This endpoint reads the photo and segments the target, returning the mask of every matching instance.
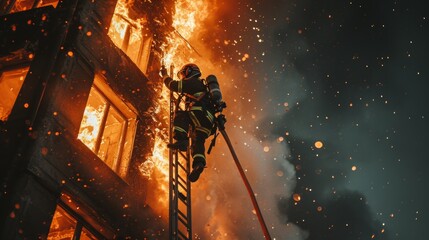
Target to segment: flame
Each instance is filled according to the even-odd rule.
[[[201,28],[201,22],[206,18],[208,13],[207,4],[203,1],[180,0],[176,2],[175,9],[175,13],[173,17],[173,28],[175,29],[172,35],[167,38],[169,44],[164,49],[164,56],[163,61],[166,66],[172,66],[170,65],[181,66],[196,59],[190,56],[193,50],[187,40],[191,39],[193,35],[195,35],[198,29]]]
[[[117,46],[120,48],[122,47],[122,43],[125,37],[127,27],[129,23],[138,29],[138,31],[134,31],[130,37],[131,44],[136,41],[142,38],[141,34],[142,24],[144,21],[142,18],[135,20],[129,17],[129,11],[127,7],[127,4],[125,0],[119,0],[117,3],[112,20],[111,26],[110,26],[108,34],[109,36],[115,44]]]
[[[105,106],[101,106],[97,109],[89,105],[87,105],[85,109],[83,117],[79,131],[78,138],[80,140],[89,148],[94,151],[97,139],[100,129],[101,122],[104,114],[105,108]]]
[[[152,34],[149,33],[144,27],[147,22],[146,18],[144,17],[136,19],[135,20],[129,17],[128,1],[123,0],[119,0],[117,3],[108,33],[109,36],[116,46],[124,51],[137,66],[144,72],[146,72],[147,63],[148,59],[143,56],[148,56],[148,53]],[[143,52],[139,52],[141,48]]]
[[[192,53],[192,49],[187,40],[190,39],[206,16],[207,12],[206,4],[202,1],[178,0],[175,5],[175,13],[173,17],[173,28],[175,29],[167,38],[167,43],[162,47],[164,55],[162,59],[163,64],[168,67],[174,72],[174,66],[180,66],[195,60],[190,56]],[[168,213],[169,187],[169,164],[168,151],[166,144],[168,141],[168,123],[166,122],[166,128],[157,128],[156,131],[154,149],[150,158],[140,165],[140,170],[142,174],[150,179],[156,177],[159,190],[156,200],[158,202],[150,205],[155,206],[162,206],[162,209],[157,209],[161,215],[167,217]],[[157,112],[158,116],[166,121],[169,117],[169,90],[163,86]]]

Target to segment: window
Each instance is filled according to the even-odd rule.
[[[50,240],[88,240],[97,239],[88,229],[84,227],[82,222],[74,218],[69,214],[67,212],[64,208],[58,205],[54,214],[47,239]]]
[[[78,138],[114,171],[122,177],[126,175],[130,158],[137,125],[136,115],[136,111],[122,101],[110,88],[105,82],[102,76],[96,75],[93,86],[91,88],[79,131]]]
[[[8,4],[9,4],[7,8],[10,9],[9,13],[11,13],[29,10],[29,9],[42,7],[46,6],[51,5],[55,8],[58,4],[58,0],[16,0],[12,1],[9,1]]]
[[[152,35],[149,30],[145,27],[146,20],[142,19],[134,20],[128,17],[128,10],[123,0],[119,0],[116,6],[114,15],[112,19],[108,34],[117,47],[119,48],[130,57],[130,58],[139,68],[143,73],[146,73],[149,59],[152,42]]]
[[[0,101],[0,121],[7,121],[8,118],[11,112],[23,83],[29,69],[28,65],[27,67],[13,69],[8,71],[0,72],[0,92],[1,96]]]

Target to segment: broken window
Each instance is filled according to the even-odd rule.
[[[131,60],[136,64],[143,73],[146,73],[152,44],[152,35],[145,25],[147,23],[146,19],[142,18],[135,20],[128,17],[128,10],[126,7],[124,2],[120,0],[117,4],[115,10],[111,23],[108,34],[115,45],[128,55]]]
[[[11,13],[29,10],[29,9],[42,7],[46,6],[51,5],[55,8],[58,4],[58,0],[17,0],[13,1],[10,1],[6,4],[9,4],[7,8],[10,9],[9,13]]]
[[[27,65],[26,67],[18,68],[1,72],[0,73],[0,92],[1,96],[0,101],[0,121],[7,121],[8,118],[11,112],[23,83],[29,69]]]
[[[110,88],[105,82],[103,76],[96,75],[93,86],[92,86],[79,130],[78,138],[114,171],[122,177],[126,175],[131,154],[137,123],[135,110],[130,106],[124,103]]]
[[[98,239],[88,229],[84,227],[82,222],[79,221],[73,217],[62,207],[58,205],[54,214],[47,239],[50,240],[88,240]]]

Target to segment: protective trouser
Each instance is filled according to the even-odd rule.
[[[188,137],[187,134],[189,126],[193,128],[195,137],[192,142],[191,154],[193,159],[192,167],[194,168],[197,165],[206,165],[205,150],[204,144],[206,139],[211,135],[212,127],[213,129],[214,118],[213,114],[203,109],[199,106],[193,106],[190,111],[177,111],[174,120],[174,138],[179,142],[184,141],[188,141]]]

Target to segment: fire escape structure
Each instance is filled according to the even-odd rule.
[[[192,239],[191,190],[191,184],[188,178],[190,171],[190,145],[189,143],[186,153],[176,150],[169,149],[169,228],[169,239],[179,240],[187,240]],[[179,106],[180,97],[176,99],[172,90],[170,93],[170,118],[169,143],[173,142],[173,122],[175,111]]]

